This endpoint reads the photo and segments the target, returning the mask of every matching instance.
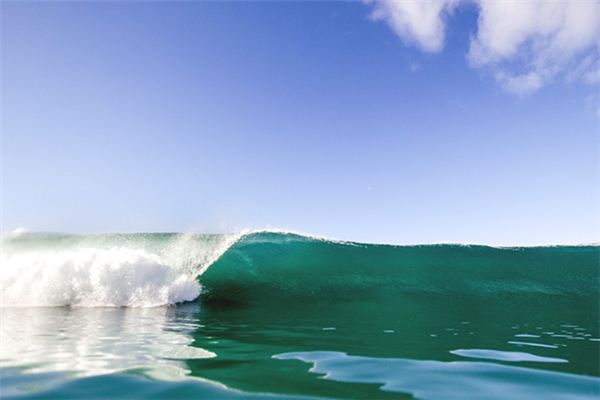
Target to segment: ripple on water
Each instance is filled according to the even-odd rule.
[[[596,399],[600,394],[600,379],[593,377],[499,364],[475,361],[462,361],[448,362],[415,360],[396,358],[382,358],[351,356],[341,352],[297,352],[276,355],[272,358],[283,360],[298,360],[313,364],[311,372],[323,375],[322,379],[353,383],[368,383],[381,385],[381,390],[390,392],[409,393],[417,398],[424,399],[458,398],[465,399],[520,399],[541,398],[549,400],[570,398],[585,399]]]
[[[538,338],[541,336],[533,334],[524,333],[522,334],[518,334],[514,335],[515,337],[530,338]]]
[[[507,343],[514,345],[521,346],[544,347],[542,348],[558,348],[558,346],[554,345],[545,344],[528,342],[514,341],[508,341]]]
[[[533,362],[556,363],[568,363],[568,360],[559,358],[538,356],[530,353],[522,352],[504,351],[485,349],[458,349],[449,352],[452,354],[457,355],[462,357],[484,359],[513,362]]]

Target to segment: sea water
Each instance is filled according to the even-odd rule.
[[[531,399],[592,399],[600,397],[599,328],[600,247],[596,246],[569,246],[518,248],[454,245],[396,246],[342,242],[282,232],[261,231],[230,235],[154,234],[66,235],[27,233],[2,237],[0,332],[0,398],[13,398],[308,398]]]

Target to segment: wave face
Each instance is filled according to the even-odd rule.
[[[443,245],[399,246],[337,242],[291,234],[262,232],[245,236],[229,248],[199,279],[204,287],[203,297],[208,300],[242,303],[284,297],[287,301],[313,299],[334,300],[432,295],[501,297],[519,295],[554,296],[597,299],[600,272],[600,246],[509,248],[496,248],[484,246]]]
[[[498,298],[517,295],[556,296],[596,301],[599,290],[600,246],[512,248],[454,245],[397,246],[332,241],[290,233],[263,231],[230,235],[154,234],[69,235],[26,233],[2,238],[1,272],[2,306],[155,306],[195,300],[200,294],[205,302],[235,304],[284,299],[288,301],[398,298],[413,296],[449,295],[468,298],[485,296]]]

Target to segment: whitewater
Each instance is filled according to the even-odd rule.
[[[244,234],[221,235],[165,234],[70,235],[25,233],[17,235],[8,235],[2,238],[0,286],[2,290],[0,305],[4,307],[53,306],[92,307],[105,306],[152,307],[194,300],[201,292],[197,277]]]

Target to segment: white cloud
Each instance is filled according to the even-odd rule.
[[[425,51],[430,52],[436,52],[442,50],[444,43],[444,20],[445,14],[450,13],[459,0],[402,1],[389,1],[374,1],[370,2],[374,7],[370,17],[374,20],[382,20],[388,23],[391,28],[408,44],[415,44]]]
[[[472,37],[467,57],[470,66],[490,72],[503,88],[512,93],[523,95],[539,89],[557,77],[563,75],[569,80],[579,80],[592,84],[600,83],[600,0],[547,1],[537,0],[439,0],[423,1],[409,0],[399,1],[385,0],[374,3],[373,19],[386,21],[399,37],[408,44],[415,44],[423,50],[431,52],[440,51],[444,44],[445,19],[459,3],[475,6],[479,14],[476,34]]]
[[[478,2],[479,16],[477,34],[471,41],[468,59],[472,66],[490,68],[495,71],[495,78],[509,91],[519,94],[526,94],[538,89],[558,75],[576,69],[581,69],[580,74],[582,79],[592,82],[593,68],[597,66],[600,26],[600,2],[592,0],[574,1],[500,1],[482,0]]]

